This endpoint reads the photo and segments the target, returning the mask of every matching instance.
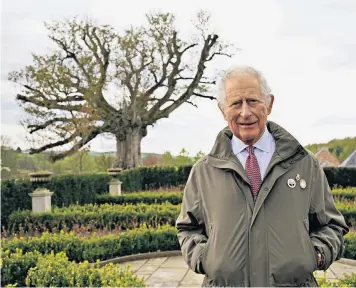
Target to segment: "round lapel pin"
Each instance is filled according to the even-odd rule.
[[[307,188],[306,187],[306,181],[303,179],[301,179],[300,182],[300,187],[303,189]]]
[[[290,188],[295,188],[296,184],[296,183],[294,179],[288,179],[287,183]]]

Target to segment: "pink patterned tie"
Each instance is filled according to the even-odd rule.
[[[246,173],[250,181],[251,185],[251,189],[254,202],[256,201],[261,183],[261,177],[260,170],[257,159],[254,153],[254,148],[253,146],[249,146],[245,149],[248,151],[249,155],[246,161],[246,168],[245,166]]]

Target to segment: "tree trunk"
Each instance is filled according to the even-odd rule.
[[[115,167],[118,167],[124,169],[137,168],[141,163],[141,141],[144,136],[142,133],[141,128],[137,127],[127,130],[124,137],[120,135],[116,135],[116,144],[117,148],[116,155],[116,162]]]

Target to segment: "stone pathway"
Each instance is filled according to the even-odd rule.
[[[137,276],[144,277],[147,287],[201,287],[204,276],[195,273],[189,269],[181,256],[173,256],[171,257],[165,257],[127,262],[121,264],[121,266],[130,265]],[[326,276],[328,280],[335,281],[345,273],[347,274],[356,273],[356,266],[352,266],[340,263],[341,262],[335,262],[326,272]],[[317,277],[324,277],[324,271],[317,271]]]

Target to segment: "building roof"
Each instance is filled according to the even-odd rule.
[[[339,165],[342,166],[356,166],[356,150],[355,150]]]
[[[322,167],[336,167],[340,165],[341,163],[339,159],[331,153],[328,149],[328,147],[322,147],[315,155],[315,156],[319,162]]]

